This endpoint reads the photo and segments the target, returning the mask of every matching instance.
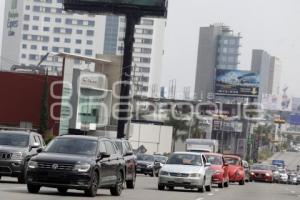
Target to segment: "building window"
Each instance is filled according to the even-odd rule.
[[[75,49],[74,53],[75,52],[77,54],[81,54],[81,50],[79,49]]]
[[[30,17],[30,15],[24,15],[24,21],[29,21]]]
[[[27,45],[26,44],[22,44],[22,48],[25,49],[27,48]]]
[[[23,26],[23,30],[29,30],[29,25],[28,24],[24,24]]]
[[[57,3],[63,3],[63,0],[57,0]]]
[[[44,10],[45,13],[51,13],[51,8],[49,7],[45,7]]]
[[[55,52],[59,52],[59,48],[57,47],[52,47],[52,51]]]
[[[143,34],[145,34],[152,35],[153,34],[153,30],[149,29],[143,29]]]
[[[50,17],[44,17],[44,21],[46,22],[50,22]]]
[[[71,39],[69,38],[65,38],[64,42],[67,43],[71,43]]]
[[[46,46],[42,46],[42,50],[44,51],[48,51],[48,47]]]
[[[154,24],[154,20],[148,19],[143,19],[142,21],[142,25],[153,25]]]
[[[83,20],[78,20],[77,23],[77,25],[83,25]]]
[[[233,39],[231,39],[230,42],[231,45],[233,45],[237,42]]]
[[[70,53],[71,52],[70,48],[64,48],[64,52],[66,53]]]
[[[22,54],[21,56],[24,60],[26,58],[26,54]]]
[[[38,21],[39,20],[39,16],[33,16],[33,20],[36,21]]]
[[[30,10],[30,5],[26,5],[25,8],[26,10]]]
[[[226,39],[222,42],[226,45],[228,44],[228,40]]]
[[[94,36],[94,31],[92,30],[87,30],[87,36]]]
[[[37,45],[31,45],[31,49],[34,50],[36,50],[37,49]]]
[[[29,60],[37,60],[38,58],[38,56],[34,54],[29,54]]]
[[[62,8],[56,8],[56,13],[57,13],[61,14],[62,12]]]
[[[78,39],[76,39],[76,44],[81,44],[82,42],[82,40]]]
[[[68,34],[72,34],[72,29],[67,28],[66,30],[65,28],[65,33]]]
[[[61,23],[62,19],[60,18],[55,18],[55,22],[57,23]]]
[[[40,12],[41,8],[40,6],[33,6],[33,11],[36,12]]]
[[[76,33],[80,35],[84,32],[81,30],[76,30]]]
[[[54,33],[60,33],[61,31],[61,29],[57,27],[56,26],[53,30]]]
[[[49,27],[45,27],[44,26],[43,31],[48,32],[50,31],[50,28]]]
[[[55,42],[60,42],[60,38],[56,37],[54,37],[53,40]]]
[[[88,40],[86,41],[87,45],[93,45],[93,41],[92,40]]]
[[[149,58],[140,58],[140,62],[145,63],[150,63],[151,61],[151,59]]]
[[[69,18],[68,17],[65,21],[66,24],[71,25],[73,24],[73,20]]]
[[[85,51],[85,55],[92,56],[93,52],[94,51],[88,49],[86,50]]]
[[[37,26],[32,26],[32,30],[38,30],[40,28]]]
[[[152,50],[149,48],[141,48],[141,53],[150,54],[151,54]]]
[[[90,26],[95,26],[95,21],[90,21],[89,19],[88,24]]]

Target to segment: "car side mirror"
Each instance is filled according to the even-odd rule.
[[[106,152],[100,152],[97,157],[97,161],[99,161],[105,158],[109,158],[110,156],[111,155]]]
[[[206,162],[205,167],[210,167],[211,165],[211,163],[207,163]]]
[[[33,149],[40,148],[40,144],[36,142],[35,142],[31,145],[29,150],[31,151]]]

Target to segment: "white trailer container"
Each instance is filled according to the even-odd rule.
[[[186,142],[186,151],[201,152],[208,152],[217,153],[219,149],[218,144],[218,140],[206,139],[187,139]]]

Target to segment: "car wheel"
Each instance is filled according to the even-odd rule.
[[[198,192],[203,193],[205,192],[205,190],[204,186],[202,186],[198,188]]]
[[[85,190],[85,195],[91,197],[95,197],[97,194],[99,181],[99,177],[98,173],[94,172],[94,176],[93,174],[91,184],[89,188],[90,189]]]
[[[218,188],[224,188],[225,183],[223,182],[218,184]]]
[[[42,186],[37,185],[27,184],[27,189],[29,193],[34,193],[35,194],[39,192],[41,187]]]
[[[130,180],[126,181],[126,187],[129,189],[134,189],[135,188],[136,174],[137,173],[134,173],[132,179],[133,180]]]
[[[240,182],[239,180],[239,185],[245,185],[245,180],[241,180]]]
[[[209,192],[211,191],[211,182],[210,185],[205,186],[205,190]]]
[[[224,183],[224,187],[227,187],[225,188],[229,187],[229,181],[227,181]]]
[[[174,186],[168,186],[168,188],[167,186],[168,190],[173,191],[174,190]]]
[[[67,193],[68,189],[68,188],[59,187],[58,189],[57,187],[58,192],[62,194],[63,194]]]
[[[152,172],[149,173],[150,177],[154,177],[155,173],[155,170],[153,168]]]
[[[161,184],[158,184],[158,190],[164,190],[165,189],[165,185]]]
[[[124,180],[124,177],[121,171],[119,171],[117,177],[118,177],[117,180],[118,178],[116,185],[114,187],[110,188],[111,195],[116,196],[120,196],[122,192]]]
[[[18,183],[22,184],[25,183],[26,183],[27,168],[27,162],[25,162],[24,165],[24,169],[22,173],[18,178]]]

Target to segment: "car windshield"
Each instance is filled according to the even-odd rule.
[[[150,155],[141,154],[143,155],[138,155],[137,158],[138,161],[141,161],[154,162],[154,156]]]
[[[267,165],[253,165],[252,168],[254,170],[272,170],[271,166]]]
[[[28,146],[29,142],[29,135],[22,134],[10,133],[1,133],[0,136],[0,145],[9,146],[20,147],[24,147]]]
[[[120,153],[123,154],[123,151],[122,142],[118,141],[115,141],[116,146],[117,146]]]
[[[73,154],[84,155],[94,155],[96,154],[97,146],[97,141],[95,140],[91,140],[79,138],[60,138],[52,141],[46,149],[45,151],[51,153]]]
[[[222,157],[218,155],[206,155],[207,162],[212,164],[213,165],[223,165]]]
[[[155,160],[161,163],[166,163],[167,159],[167,157],[161,156],[155,156]]]
[[[287,172],[283,169],[281,169],[280,168],[279,173],[284,174]]]
[[[190,154],[174,154],[168,159],[167,164],[186,165],[190,165],[201,166],[202,164],[201,157],[200,155]]]
[[[240,161],[238,158],[230,157],[225,157],[226,164],[227,162],[228,164],[229,165],[239,165]]]

